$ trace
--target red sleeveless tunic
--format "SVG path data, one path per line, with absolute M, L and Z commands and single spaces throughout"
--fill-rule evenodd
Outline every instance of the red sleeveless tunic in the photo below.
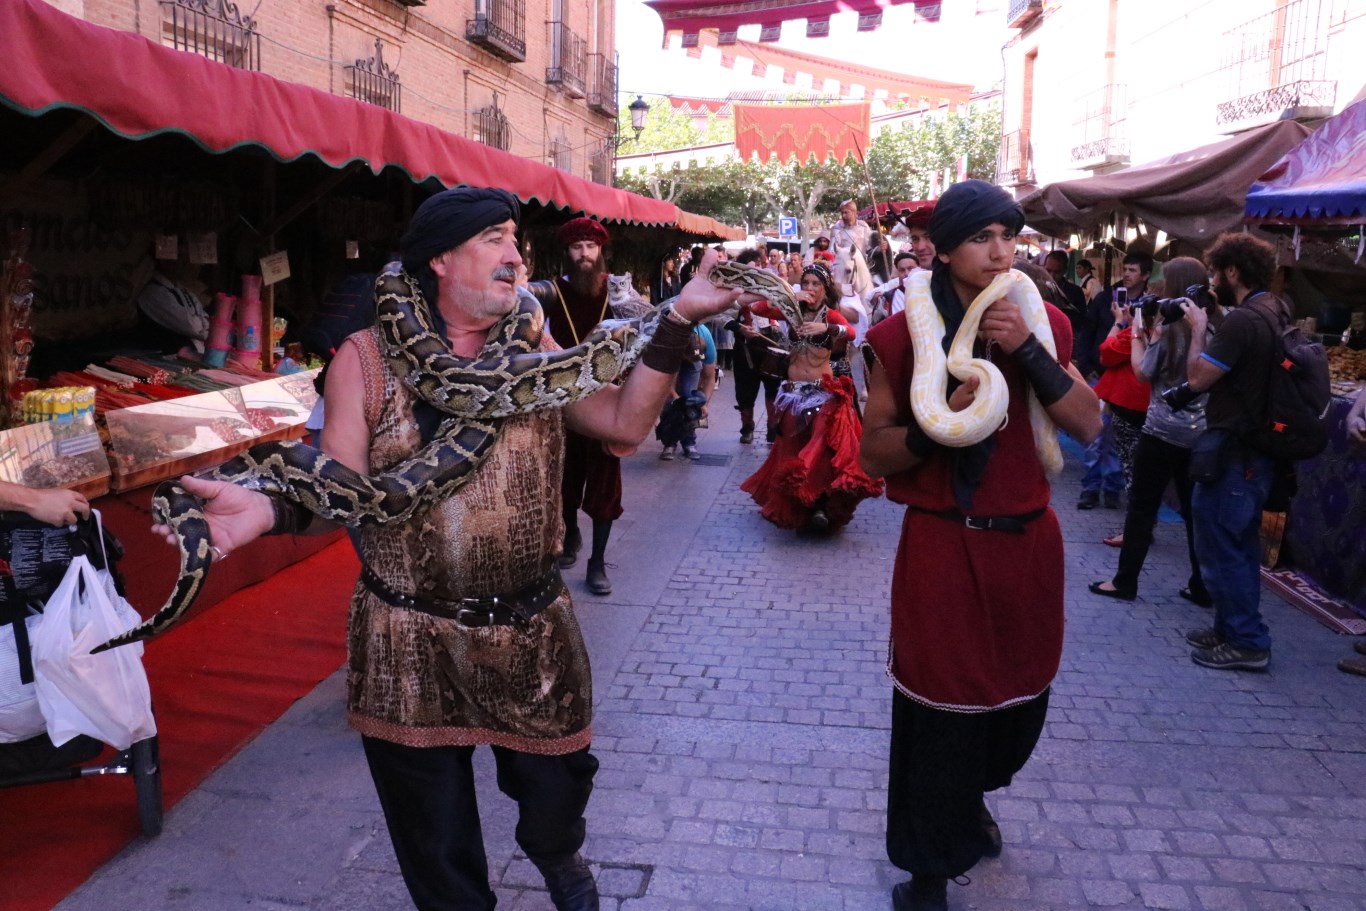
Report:
M 929 513 L 955 509 L 950 451 L 941 448 L 914 469 L 886 478 L 889 499 L 907 505 L 892 582 L 891 639 L 888 669 L 898 688 L 910 698 L 934 708 L 964 712 L 980 712 L 1010 706 L 1038 696 L 1049 686 L 1059 667 L 1063 635 L 1063 546 L 1057 519 L 1050 509 L 1026 526 L 1025 534 L 968 529 L 965 525 Z M 991 358 L 1007 380 L 1010 395 L 1007 424 L 995 434 L 996 445 L 973 499 L 972 516 L 1016 516 L 1047 508 L 1051 490 L 1036 453 L 1028 411 L 1028 382 L 1011 358 L 996 348 Z M 914 357 L 906 319 L 892 317 L 876 325 L 866 336 L 893 388 L 900 422 L 911 423 L 909 393 Z M 1059 352 L 1071 351 L 1072 328 L 1063 314 L 1049 304 L 1048 314 Z

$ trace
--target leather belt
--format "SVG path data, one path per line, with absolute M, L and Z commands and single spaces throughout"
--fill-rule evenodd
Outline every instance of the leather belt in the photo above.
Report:
M 503 625 L 524 626 L 559 597 L 564 585 L 558 566 L 553 566 L 530 584 L 511 594 L 449 600 L 424 597 L 402 593 L 393 589 L 366 566 L 362 567 L 360 579 L 365 588 L 387 604 L 454 620 L 463 627 L 483 627 Z
M 975 516 L 965 515 L 955 508 L 941 511 L 917 509 L 916 511 L 921 512 L 962 525 L 971 530 L 992 530 L 1015 534 L 1025 534 L 1027 524 L 1043 516 L 1047 512 L 1047 507 L 1042 507 L 1029 513 L 1012 516 Z

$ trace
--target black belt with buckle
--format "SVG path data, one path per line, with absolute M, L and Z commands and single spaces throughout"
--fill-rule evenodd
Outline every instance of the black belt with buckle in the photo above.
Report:
M 564 587 L 558 566 L 553 566 L 530 584 L 511 594 L 448 600 L 411 595 L 396 591 L 381 579 L 367 566 L 362 567 L 360 578 L 363 586 L 382 601 L 393 606 L 414 610 L 453 620 L 465 627 L 482 627 L 502 625 L 523 626 L 557 599 Z
M 915 510 L 949 521 L 960 524 L 972 530 L 992 530 L 1015 534 L 1025 534 L 1027 524 L 1043 516 L 1047 512 L 1047 507 L 1042 507 L 1029 513 L 1012 516 L 975 516 L 965 515 L 956 509 L 938 511 L 930 510 Z

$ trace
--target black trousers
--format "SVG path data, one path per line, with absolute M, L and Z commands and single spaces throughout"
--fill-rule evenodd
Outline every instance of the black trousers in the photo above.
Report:
M 414 748 L 364 736 L 363 745 L 402 874 L 418 911 L 486 911 L 495 907 L 496 898 L 489 885 L 487 863 L 477 806 L 472 764 L 473 747 Z M 543 756 L 494 747 L 498 788 L 519 804 L 519 819 L 515 832 L 516 842 L 537 866 L 577 853 L 585 838 L 584 814 L 598 762 L 587 749 L 560 756 Z
M 981 825 L 980 810 L 984 793 L 1005 787 L 1028 760 L 1040 736 L 1047 712 L 1048 692 L 1022 704 L 999 710 L 968 714 L 929 708 L 894 690 L 888 789 L 887 854 L 892 863 L 913 875 L 953 877 L 968 871 L 986 852 L 989 843 Z
M 737 346 L 735 350 L 733 372 L 735 381 L 736 399 L 738 409 L 752 409 L 756 403 L 760 386 L 764 388 L 766 399 L 771 400 L 776 396 L 780 380 L 762 375 L 749 362 L 748 356 L 742 347 L 743 340 L 737 337 Z
M 1195 550 L 1191 511 L 1192 483 L 1189 476 L 1190 450 L 1165 442 L 1148 433 L 1142 433 L 1134 450 L 1133 473 L 1118 569 L 1111 583 L 1118 591 L 1136 594 L 1140 574 L 1153 538 L 1153 532 L 1164 492 L 1169 482 L 1175 483 L 1185 527 L 1191 571 L 1187 585 L 1196 599 L 1208 597 L 1202 578 Z

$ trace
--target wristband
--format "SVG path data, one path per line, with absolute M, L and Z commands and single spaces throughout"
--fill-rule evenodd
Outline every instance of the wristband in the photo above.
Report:
M 920 459 L 926 459 L 934 450 L 937 444 L 929 437 L 913 417 L 907 429 L 905 443 L 907 450 Z
M 1063 398 L 1074 386 L 1073 378 L 1031 333 L 1012 355 L 1022 369 L 1034 390 L 1041 405 L 1048 407 Z
M 691 347 L 691 337 L 693 333 L 693 324 L 681 322 L 671 307 L 656 324 L 655 331 L 640 356 L 640 363 L 649 368 L 667 374 L 677 373 Z
M 295 535 L 304 532 L 314 519 L 314 514 L 300 504 L 289 501 L 277 495 L 268 495 L 274 518 L 272 525 L 264 534 L 268 536 L 286 534 Z

